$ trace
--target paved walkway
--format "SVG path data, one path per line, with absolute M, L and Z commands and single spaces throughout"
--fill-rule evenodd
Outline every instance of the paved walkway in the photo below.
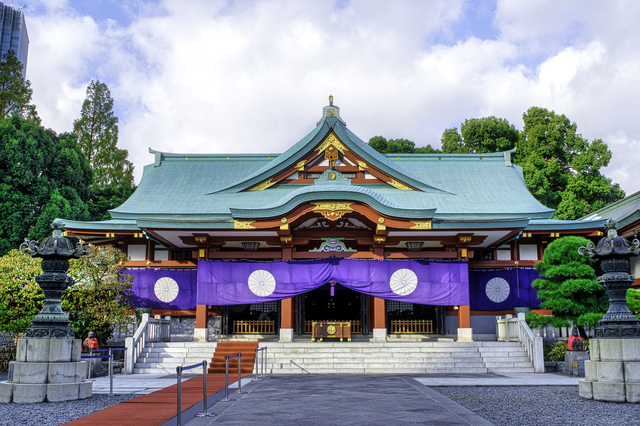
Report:
M 438 425 L 491 425 L 486 420 L 430 388 L 440 386 L 577 386 L 579 379 L 555 374 L 432 374 L 428 375 L 320 375 L 271 376 L 255 383 L 247 376 L 241 382 L 246 395 L 230 395 L 234 402 L 218 402 L 224 395 L 223 384 L 224 376 L 208 375 L 208 411 L 217 415 L 204 418 L 194 417 L 196 413 L 202 412 L 202 382 L 197 377 L 184 385 L 182 423 L 192 426 L 201 426 L 217 424 L 242 425 L 253 423 L 263 425 L 318 425 L 322 424 L 379 425 L 429 424 Z M 175 410 L 176 406 L 176 375 L 137 375 L 119 375 L 114 377 L 114 393 L 147 395 L 126 402 L 78 420 L 71 424 L 113 424 L 143 426 L 151 425 L 176 426 Z M 109 393 L 109 377 L 94 378 L 94 393 Z M 230 392 L 237 390 L 237 382 L 230 385 Z M 185 375 L 184 381 L 194 377 Z

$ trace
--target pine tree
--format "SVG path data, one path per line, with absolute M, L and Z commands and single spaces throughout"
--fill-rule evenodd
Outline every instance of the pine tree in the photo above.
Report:
M 78 139 L 78 143 L 83 153 L 89 162 L 94 174 L 94 185 L 96 189 L 102 190 L 111 185 L 118 185 L 133 186 L 133 164 L 127 159 L 129 151 L 117 149 L 118 135 L 118 120 L 113 111 L 113 99 L 107 85 L 97 80 L 92 80 L 87 88 L 86 97 L 81 109 L 81 118 L 74 121 L 73 132 Z
M 22 74 L 23 67 L 22 63 L 18 60 L 14 51 L 10 49 L 2 58 L 0 65 L 0 118 L 7 118 L 13 115 L 17 115 L 29 121 L 40 124 L 40 119 L 37 114 L 35 106 L 30 104 L 32 97 L 33 91 L 30 86 L 31 84 L 29 80 L 25 80 Z
M 81 118 L 74 121 L 74 133 L 78 140 L 78 144 L 93 170 L 94 176 L 94 181 L 88 206 L 92 220 L 110 220 L 108 210 L 118 207 L 132 194 L 135 189 L 133 178 L 133 165 L 128 159 L 128 150 L 117 148 L 118 136 L 118 120 L 113 111 L 113 99 L 106 84 L 94 79 L 87 87 L 86 97 L 81 110 Z

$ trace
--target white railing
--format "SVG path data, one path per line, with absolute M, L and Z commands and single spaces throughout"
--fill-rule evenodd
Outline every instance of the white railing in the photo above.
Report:
M 171 333 L 170 330 L 170 315 L 162 319 L 159 315 L 152 319 L 148 313 L 144 313 L 140 324 L 133 337 L 127 337 L 125 340 L 126 353 L 125 354 L 125 374 L 131 374 L 138 358 L 142 352 L 147 342 L 154 342 L 169 341 Z
M 505 315 L 505 318 L 500 317 L 496 317 L 497 341 L 518 341 L 521 343 L 533 365 L 535 373 L 544 373 L 544 365 L 543 342 L 542 337 L 536 337 L 525 321 L 525 313 L 519 313 L 517 319 L 510 315 Z

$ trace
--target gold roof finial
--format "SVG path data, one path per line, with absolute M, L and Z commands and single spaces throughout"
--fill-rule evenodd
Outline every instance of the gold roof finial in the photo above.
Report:
M 333 106 L 333 97 L 331 94 L 329 97 L 330 106 Z

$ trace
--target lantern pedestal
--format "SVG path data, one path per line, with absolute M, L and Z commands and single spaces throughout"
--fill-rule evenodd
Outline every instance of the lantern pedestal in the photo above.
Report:
M 640 402 L 640 339 L 590 339 L 590 360 L 585 362 L 585 379 L 579 381 L 579 394 L 582 398 L 613 402 L 625 402 L 636 403 Z
M 82 343 L 80 339 L 30 339 L 26 338 L 18 340 L 16 361 L 11 361 L 9 369 L 10 373 L 8 382 L 0 382 L 0 403 L 25 403 L 56 402 L 89 398 L 92 394 L 92 382 L 86 381 L 87 367 L 87 362 L 80 360 Z

